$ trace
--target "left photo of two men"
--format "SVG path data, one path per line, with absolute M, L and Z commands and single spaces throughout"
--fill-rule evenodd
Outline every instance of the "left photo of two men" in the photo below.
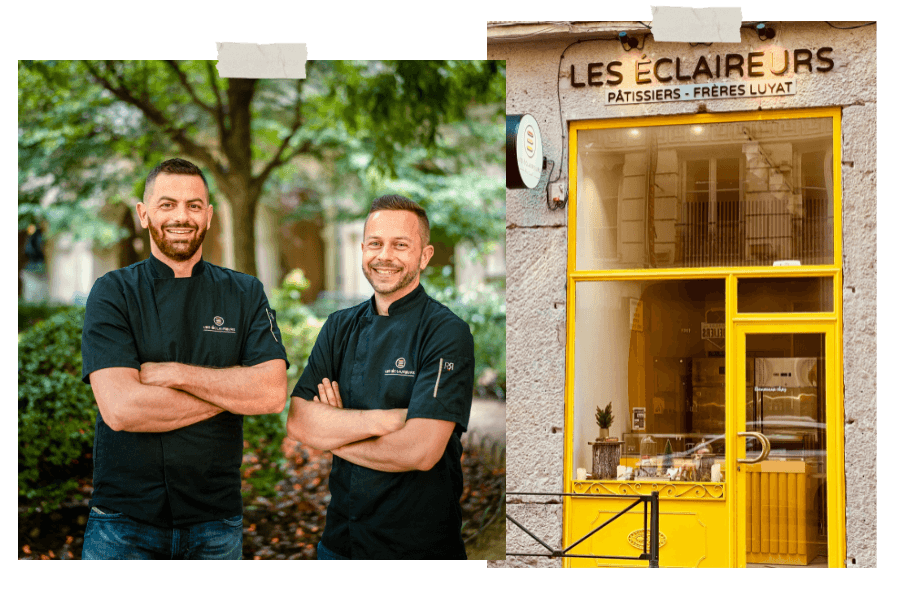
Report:
M 505 176 L 504 165 L 505 63 L 496 61 L 308 61 L 305 79 L 223 79 L 212 61 L 18 61 L 18 450 L 19 559 L 385 559 L 502 560 L 505 556 Z

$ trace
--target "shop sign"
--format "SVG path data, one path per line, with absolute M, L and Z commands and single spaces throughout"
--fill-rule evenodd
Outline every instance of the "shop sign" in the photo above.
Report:
M 587 89 L 601 87 L 606 105 L 620 105 L 658 102 L 691 101 L 731 98 L 755 98 L 785 96 L 797 94 L 796 76 L 803 73 L 813 74 L 831 72 L 835 65 L 831 46 L 816 49 L 800 48 L 791 50 L 782 48 L 696 57 L 665 56 L 651 58 L 646 54 L 632 60 L 616 60 L 608 62 L 591 62 L 585 65 L 570 64 L 570 83 L 573 89 Z
M 720 99 L 725 98 L 756 98 L 794 95 L 796 91 L 796 82 L 792 81 L 776 82 L 711 83 L 703 84 L 672 86 L 658 86 L 648 89 L 607 91 L 606 96 L 606 105 L 612 105 L 641 104 L 641 103 Z
M 543 155 L 541 135 L 536 119 L 527 113 L 523 115 L 507 115 L 506 124 L 506 164 L 507 168 L 506 187 L 512 189 L 535 188 L 539 182 L 543 168 Z

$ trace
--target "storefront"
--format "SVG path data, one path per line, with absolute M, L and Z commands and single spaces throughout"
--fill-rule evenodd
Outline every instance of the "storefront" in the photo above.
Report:
M 548 29 L 547 24 L 489 25 L 488 58 L 508 60 L 508 113 L 534 115 L 548 163 L 536 187 L 508 190 L 508 445 L 508 491 L 565 492 L 558 503 L 530 499 L 509 508 L 573 555 L 636 556 L 643 546 L 643 512 L 629 512 L 576 546 L 572 545 L 632 502 L 625 496 L 660 492 L 660 565 L 674 567 L 777 566 L 875 566 L 874 421 L 874 206 L 875 26 L 858 24 L 788 23 L 744 24 L 740 43 L 703 45 L 658 42 L 638 23 Z M 519 566 L 634 566 L 634 562 L 608 558 L 508 559 Z M 535 372 L 536 353 L 547 361 L 544 377 L 531 376 L 516 389 L 517 373 Z M 534 546 L 508 529 L 507 553 Z M 541 339 L 545 319 L 555 322 L 556 340 Z M 614 416 L 608 431 L 600 431 L 603 408 Z M 542 414 L 551 426 L 533 427 Z

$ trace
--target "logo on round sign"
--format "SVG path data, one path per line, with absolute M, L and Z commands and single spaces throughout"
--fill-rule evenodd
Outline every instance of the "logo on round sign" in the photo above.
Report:
M 529 158 L 533 157 L 535 153 L 536 141 L 536 137 L 533 126 L 529 124 L 525 130 L 526 139 L 525 137 L 525 147 L 526 153 Z
M 520 119 L 516 142 L 517 154 L 517 164 L 519 176 L 526 187 L 532 189 L 537 186 L 541 176 L 543 165 L 543 150 L 539 126 L 533 115 L 525 114 Z

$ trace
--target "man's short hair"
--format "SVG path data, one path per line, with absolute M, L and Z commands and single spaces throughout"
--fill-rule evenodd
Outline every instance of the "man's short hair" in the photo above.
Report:
M 164 161 L 151 170 L 146 179 L 143 197 L 144 202 L 148 201 L 153 189 L 156 177 L 161 173 L 199 176 L 203 181 L 207 194 L 207 198 L 209 198 L 209 187 L 206 179 L 202 171 L 194 164 L 186 160 L 179 158 L 174 158 Z
M 425 210 L 417 203 L 405 197 L 397 195 L 385 195 L 375 199 L 372 203 L 367 218 L 374 212 L 384 210 L 391 210 L 408 211 L 413 213 L 418 217 L 422 247 L 427 246 L 430 240 L 430 224 Z

